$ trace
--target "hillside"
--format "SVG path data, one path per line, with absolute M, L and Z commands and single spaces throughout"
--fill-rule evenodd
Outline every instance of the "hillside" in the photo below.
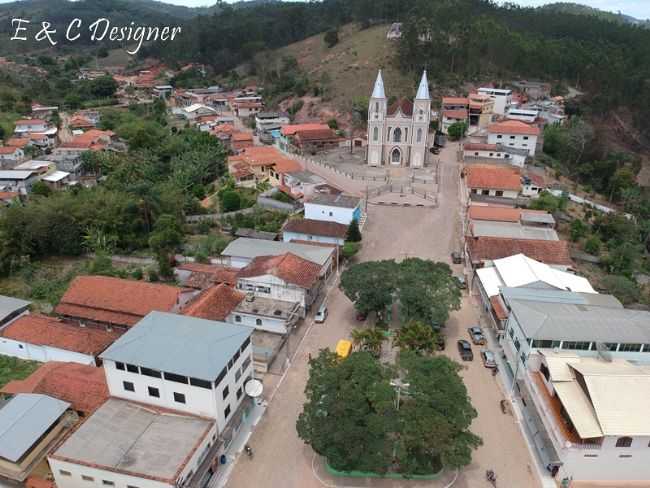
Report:
M 648 20 L 642 20 L 631 16 L 599 9 L 580 4 L 569 2 L 557 2 L 539 7 L 540 10 L 577 15 L 584 15 L 596 17 L 604 20 L 633 25 L 641 25 L 648 26 L 650 21 Z

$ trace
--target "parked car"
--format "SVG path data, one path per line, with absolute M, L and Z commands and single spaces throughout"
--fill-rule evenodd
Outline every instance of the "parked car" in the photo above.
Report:
M 462 360 L 467 361 L 473 361 L 473 354 L 472 350 L 471 345 L 468 341 L 464 340 L 458 340 L 457 343 L 458 350 Z
M 481 356 L 484 366 L 487 368 L 493 369 L 497 367 L 495 356 L 493 352 L 487 349 L 482 349 L 481 352 Z
M 486 339 L 483 334 L 482 329 L 478 326 L 474 326 L 469 328 L 468 327 L 468 332 L 472 341 L 476 345 L 482 345 L 486 344 Z
M 458 286 L 461 290 L 463 290 L 467 288 L 467 283 L 464 275 L 454 275 L 454 278 Z
M 455 251 L 451 253 L 451 256 L 453 264 L 462 264 L 463 260 L 463 257 L 461 253 L 456 251 Z
M 326 320 L 328 313 L 327 305 L 325 303 L 320 306 L 320 307 L 316 313 L 314 321 L 317 323 L 322 323 Z

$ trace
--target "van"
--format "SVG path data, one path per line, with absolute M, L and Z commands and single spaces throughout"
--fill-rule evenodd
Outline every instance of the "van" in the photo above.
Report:
M 328 313 L 327 304 L 323 303 L 318 310 L 315 316 L 314 322 L 318 323 L 322 323 L 326 320 Z

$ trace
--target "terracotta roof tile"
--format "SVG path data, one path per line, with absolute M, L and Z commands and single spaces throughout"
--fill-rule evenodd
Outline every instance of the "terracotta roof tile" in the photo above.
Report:
M 254 136 L 250 133 L 246 132 L 232 132 L 231 139 L 236 142 L 248 141 L 252 141 Z
M 482 220 L 508 222 L 519 222 L 521 214 L 521 209 L 506 207 L 472 205 L 471 205 L 470 204 L 468 215 L 471 220 Z
M 490 298 L 490 302 L 494 311 L 496 317 L 500 320 L 504 320 L 508 319 L 508 314 L 506 309 L 499 295 L 497 295 Z
M 466 97 L 443 97 L 442 100 L 442 105 L 468 105 L 470 100 Z
M 340 238 L 345 238 L 348 226 L 334 222 L 322 221 L 311 219 L 291 219 L 286 222 L 283 230 L 286 232 L 291 232 L 312 235 Z
M 100 276 L 80 276 L 74 279 L 55 310 L 59 314 L 79 318 L 128 326 L 132 325 L 153 310 L 160 311 L 171 311 L 178 303 L 182 290 L 177 287 L 162 284 Z
M 496 151 L 497 149 L 497 145 L 495 144 L 477 143 L 466 143 L 463 145 L 463 149 L 467 151 L 472 151 L 470 150 L 479 151 Z
M 25 481 L 25 488 L 55 488 L 57 486 L 53 480 L 48 480 L 40 477 L 34 476 L 29 476 Z
M 303 171 L 302 166 L 297 162 L 291 159 L 285 158 L 287 159 L 282 159 L 277 161 L 274 166 L 276 171 L 280 173 L 289 173 Z
M 15 122 L 16 127 L 17 126 L 22 125 L 42 125 L 47 124 L 47 122 L 41 119 L 20 119 Z
M 5 338 L 37 345 L 47 346 L 95 356 L 102 352 L 121 335 L 117 332 L 110 332 L 105 330 L 88 327 L 84 327 L 43 315 L 35 314 L 29 314 L 19 318 L 3 329 L 0 335 Z
M 216 284 L 223 283 L 233 286 L 236 284 L 236 277 L 239 269 L 217 265 L 198 263 L 186 263 L 177 267 L 177 269 L 191 272 L 190 277 L 185 281 L 183 285 L 193 288 L 204 289 Z
M 320 130 L 329 129 L 329 126 L 327 124 L 317 123 L 306 123 L 304 124 L 297 124 L 282 126 L 281 131 L 282 135 L 287 136 L 291 136 L 295 134 L 300 131 L 315 130 Z
M 17 148 L 24 148 L 29 144 L 31 140 L 28 138 L 11 138 L 6 141 L 6 145 L 9 146 Z
M 326 129 L 314 129 L 297 131 L 295 134 L 296 137 L 302 141 L 328 140 L 335 139 L 339 139 L 339 137 L 332 129 L 328 128 Z
M 398 109 L 406 116 L 411 116 L 413 113 L 413 103 L 409 100 L 405 98 L 401 98 L 396 101 L 389 107 L 387 111 L 388 115 L 393 115 L 397 113 Z
M 69 362 L 54 362 L 46 362 L 24 380 L 14 380 L 5 385 L 0 392 L 7 394 L 30 393 L 45 394 L 70 403 L 74 410 L 90 414 L 105 402 L 109 396 L 104 369 L 98 367 Z
M 465 168 L 466 184 L 468 188 L 487 189 L 512 190 L 521 191 L 521 178 L 519 170 L 511 167 L 487 165 L 473 165 Z
M 471 237 L 467 236 L 466 240 L 471 258 L 473 262 L 500 259 L 521 253 L 537 261 L 551 265 L 562 265 L 569 266 L 573 264 L 570 255 L 568 243 L 565 241 L 552 241 L 528 239 L 516 239 L 492 237 Z
M 467 119 L 468 117 L 468 112 L 465 110 L 444 110 L 443 112 L 443 116 L 447 118 L 458 119 Z
M 9 146 L 0 146 L 0 154 L 6 155 L 10 154 L 14 154 L 20 148 Z
M 221 284 L 207 289 L 184 308 L 182 313 L 189 316 L 211 320 L 224 321 L 227 317 L 245 297 L 244 293 L 240 292 L 225 284 Z
M 290 253 L 285 254 L 276 256 L 260 256 L 253 259 L 253 261 L 239 272 L 238 277 L 244 278 L 249 277 L 254 277 L 268 274 L 275 276 L 289 283 L 297 285 L 303 288 L 311 288 L 318 279 L 322 268 L 317 264 Z
M 540 131 L 538 127 L 524 123 L 523 121 L 515 120 L 507 120 L 505 121 L 496 123 L 488 126 L 488 132 L 493 133 L 513 134 L 522 135 L 539 135 Z

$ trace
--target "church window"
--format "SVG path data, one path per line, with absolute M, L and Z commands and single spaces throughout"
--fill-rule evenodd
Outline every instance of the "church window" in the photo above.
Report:
M 378 141 L 379 134 L 378 127 L 374 127 L 373 132 L 373 139 L 374 141 Z
M 419 144 L 422 140 L 422 130 L 420 127 L 417 132 L 417 141 Z
M 391 156 L 391 161 L 394 163 L 399 163 L 401 159 L 399 149 L 396 148 L 392 151 Z M 400 129 L 395 129 L 398 130 Z
M 378 113 L 379 111 L 379 104 L 377 101 L 375 104 L 375 112 Z
M 404 141 L 407 142 L 408 142 L 408 128 L 405 128 L 405 132 Z
M 401 130 L 398 126 L 398 128 L 395 128 L 393 132 L 393 141 L 398 143 L 401 142 Z
M 390 142 L 391 130 L 393 128 L 389 127 L 388 126 L 387 137 L 387 141 Z

